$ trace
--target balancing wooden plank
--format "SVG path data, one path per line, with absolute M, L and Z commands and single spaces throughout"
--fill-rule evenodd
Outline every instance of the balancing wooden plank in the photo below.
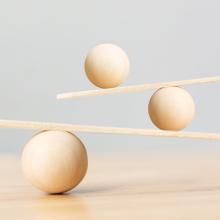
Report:
M 199 84 L 210 83 L 215 83 L 220 82 L 220 76 L 215 76 L 217 77 L 212 77 L 202 78 L 187 80 L 168 82 L 162 83 L 158 83 L 146 84 L 129 86 L 121 87 L 107 89 L 89 90 L 87 91 L 71 92 L 59 94 L 57 95 L 57 99 L 71 99 L 83 97 L 92 96 L 96 96 L 109 94 L 118 93 L 127 93 L 138 92 L 142 92 L 146 90 L 159 89 L 159 88 L 175 86 L 182 86 Z
M 159 137 L 182 138 L 199 139 L 210 140 L 220 140 L 220 134 L 218 133 L 193 132 L 172 131 L 168 131 L 148 129 L 123 128 L 117 127 L 108 127 L 98 126 L 80 125 L 64 124 L 56 123 L 40 122 L 26 121 L 4 120 L 0 120 L 0 127 L 3 128 L 13 128 L 26 129 L 49 130 L 63 130 L 73 132 L 99 133 L 108 134 L 132 135 L 150 136 L 155 137 Z

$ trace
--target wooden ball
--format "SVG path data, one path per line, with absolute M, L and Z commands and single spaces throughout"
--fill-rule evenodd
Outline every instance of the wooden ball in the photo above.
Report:
M 177 87 L 170 87 L 166 88 L 162 88 L 156 91 L 151 98 L 148 107 L 148 111 L 151 119 L 155 126 L 161 129 L 166 130 L 181 130 L 187 126 L 192 120 L 194 116 L 195 110 L 195 105 L 192 96 L 185 90 L 181 88 Z
M 113 44 L 100 44 L 93 48 L 88 54 L 85 61 L 85 71 L 89 80 L 95 85 L 101 88 L 111 88 L 119 86 L 122 83 L 127 79 L 129 72 L 129 60 L 127 54 L 119 47 Z
M 85 175 L 87 170 L 88 163 L 87 158 L 87 153 L 85 148 L 83 144 L 76 136 L 71 133 L 64 131 L 44 131 L 33 136 L 26 145 L 23 150 L 22 159 L 22 168 L 24 175 L 32 184 L 32 185 L 41 190 L 48 193 L 62 193 L 70 190 L 79 184 Z

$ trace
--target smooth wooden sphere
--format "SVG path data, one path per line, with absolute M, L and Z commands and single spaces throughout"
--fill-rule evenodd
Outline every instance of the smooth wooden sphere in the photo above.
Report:
M 85 71 L 89 80 L 95 85 L 101 88 L 111 88 L 119 86 L 122 83 L 127 79 L 129 72 L 129 60 L 127 54 L 119 47 L 113 44 L 100 44 L 93 48 L 88 54 L 85 61 Z
M 79 184 L 85 175 L 87 170 L 88 163 L 86 150 L 83 144 L 76 136 L 71 133 L 64 131 L 45 131 L 35 135 L 29 141 L 24 148 L 22 156 L 22 169 L 25 176 L 32 184 L 32 185 L 41 190 L 48 193 L 62 193 L 70 190 Z
M 166 130 L 181 130 L 187 126 L 192 120 L 194 116 L 195 110 L 195 105 L 192 96 L 185 90 L 181 88 L 177 87 L 170 87 L 166 88 L 162 88 L 156 91 L 151 98 L 148 107 L 148 111 L 151 119 L 155 126 L 161 129 Z

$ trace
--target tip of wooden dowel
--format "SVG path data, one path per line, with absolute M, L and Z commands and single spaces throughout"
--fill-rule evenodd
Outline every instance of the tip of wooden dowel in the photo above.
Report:
M 57 94 L 56 97 L 57 100 L 69 99 L 71 96 L 71 98 L 75 98 L 76 97 L 72 97 L 72 92 L 71 94 L 69 93 L 60 93 L 62 94 Z
M 58 100 L 62 99 L 62 94 L 57 94 L 56 97 L 57 101 Z

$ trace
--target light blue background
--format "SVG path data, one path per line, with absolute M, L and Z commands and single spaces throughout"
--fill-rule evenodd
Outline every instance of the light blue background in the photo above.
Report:
M 141 128 L 153 128 L 147 114 L 147 104 L 152 92 L 132 94 L 125 94 L 86 98 L 67 101 L 56 101 L 55 96 L 58 92 L 84 90 L 96 88 L 87 79 L 84 73 L 83 66 L 85 56 L 89 49 L 97 44 L 107 42 L 118 44 L 128 53 L 131 65 L 131 72 L 129 78 L 124 85 L 169 81 L 219 75 L 220 71 L 220 3 L 216 0 L 153 0 L 149 1 L 139 0 L 132 1 L 124 0 L 113 0 L 109 1 L 99 0 L 90 1 L 56 0 L 9 0 L 0 2 L 0 72 L 1 76 L 0 97 L 1 103 L 0 118 L 6 119 L 33 120 L 70 123 Z M 90 152 L 101 153 L 128 151 L 141 152 L 145 150 L 165 151 L 170 150 L 193 150 L 216 149 L 220 148 L 220 142 L 174 139 L 167 139 L 129 136 L 99 135 L 78 133 Z M 193 96 L 196 103 L 196 116 L 193 122 L 186 130 L 197 131 L 220 132 L 219 122 L 220 124 L 219 114 L 220 110 L 219 97 L 220 88 L 219 84 L 188 86 L 188 90 Z M 22 147 L 31 136 L 34 131 L 0 129 L 0 153 L 21 152 Z

